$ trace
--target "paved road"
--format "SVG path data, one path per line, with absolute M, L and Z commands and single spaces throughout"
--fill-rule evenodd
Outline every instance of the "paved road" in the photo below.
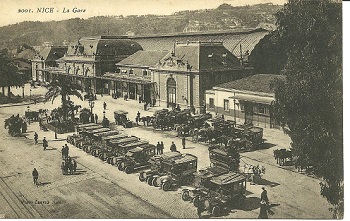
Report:
M 34 217 L 38 216 L 48 218 L 52 217 L 59 218 L 69 217 L 74 218 L 139 218 L 144 217 L 165 218 L 169 217 L 184 218 L 196 218 L 195 208 L 188 203 L 181 200 L 181 189 L 170 192 L 163 192 L 158 189 L 139 182 L 136 174 L 127 175 L 76 148 L 70 146 L 70 155 L 76 157 L 79 165 L 80 174 L 73 176 L 63 176 L 60 171 L 60 155 L 59 150 L 42 151 L 41 147 L 33 145 L 33 141 L 24 138 L 16 139 L 4 136 L 4 142 L 0 144 L 0 154 L 1 172 L 0 188 L 5 200 L 1 201 L 0 196 L 0 205 L 9 205 L 0 208 L 0 213 L 6 213 L 10 217 Z M 266 129 L 264 136 L 267 140 L 269 148 L 258 151 L 243 153 L 241 163 L 260 164 L 267 168 L 263 181 L 260 185 L 247 185 L 248 200 L 246 208 L 242 210 L 234 210 L 223 218 L 256 218 L 259 211 L 259 198 L 262 185 L 267 188 L 270 200 L 276 205 L 273 209 L 275 213 L 274 218 L 331 218 L 326 200 L 320 196 L 319 189 L 320 180 L 276 166 L 272 153 L 274 148 L 288 147 L 290 139 L 280 131 Z M 172 132 L 156 131 L 150 128 L 140 127 L 125 129 L 126 133 L 146 139 L 154 144 L 158 141 L 163 141 L 168 149 L 173 140 L 180 149 L 181 140 Z M 109 119 L 113 119 L 113 111 L 119 109 L 128 110 L 131 119 L 142 106 L 132 101 L 113 100 L 105 96 L 104 98 L 107 102 L 107 109 L 106 114 Z M 188 149 L 180 151 L 195 154 L 199 159 L 198 166 L 201 168 L 209 165 L 207 146 L 187 141 Z M 0 108 L 0 122 L 6 116 L 13 113 L 24 113 L 25 107 L 15 107 L 17 108 Z M 30 173 L 33 167 L 38 167 L 40 175 L 39 181 L 44 184 L 37 188 L 32 185 Z M 51 146 L 59 149 L 65 141 L 52 141 L 54 132 L 44 132 L 40 131 L 39 136 L 47 136 Z M 51 108 L 59 103 L 54 102 L 53 106 L 49 103 L 32 105 L 30 109 Z M 94 113 L 102 113 L 103 100 L 99 99 L 95 104 Z M 38 130 L 37 124 L 29 126 L 29 136 L 32 140 L 34 130 Z M 50 204 L 36 204 L 35 200 L 43 201 L 48 200 Z M 152 115 L 152 111 L 140 111 L 142 115 L 147 114 Z M 13 211 L 21 211 L 25 214 L 17 214 Z M 78 102 L 87 107 L 87 102 Z M 65 138 L 62 134 L 58 138 Z M 5 133 L 2 128 L 0 132 Z

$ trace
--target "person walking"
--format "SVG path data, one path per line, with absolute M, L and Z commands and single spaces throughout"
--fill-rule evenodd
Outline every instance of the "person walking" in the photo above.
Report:
M 95 122 L 97 125 L 98 121 L 98 116 L 99 115 L 95 114 Z
M 140 117 L 140 112 L 138 110 L 137 115 L 138 120 L 139 122 L 141 118 Z
M 199 196 L 198 200 L 197 211 L 198 218 L 202 218 L 201 214 L 204 210 L 204 203 L 200 196 Z
M 38 144 L 38 135 L 36 131 L 34 134 L 34 138 L 35 144 Z
M 44 152 L 48 146 L 48 140 L 47 142 L 46 137 L 44 137 L 43 140 L 43 144 Z
M 61 152 L 62 158 L 63 161 L 65 158 L 65 146 L 62 146 Z
M 105 110 L 106 110 L 107 105 L 105 101 L 103 104 L 104 111 Z
M 67 144 L 65 144 L 65 150 L 66 148 L 65 155 L 66 153 L 66 158 L 68 158 L 69 154 L 69 148 Z
M 34 185 L 37 185 L 38 183 L 38 178 L 39 174 L 37 170 L 36 169 L 35 167 L 32 172 L 33 179 Z
M 183 136 L 182 139 L 182 143 L 183 149 L 185 149 L 186 141 L 185 136 Z
M 158 142 L 156 146 L 156 154 L 159 155 L 161 154 L 161 145 L 159 141 Z
M 139 122 L 139 118 L 136 116 L 135 120 L 137 125 L 140 125 L 138 124 Z
M 268 219 L 269 202 L 268 195 L 267 197 L 267 192 L 263 186 L 262 189 L 263 190 L 261 194 L 260 209 L 259 216 L 258 214 L 258 219 Z
M 172 152 L 176 152 L 177 151 L 176 146 L 173 141 L 170 147 L 170 151 Z
M 162 142 L 161 140 L 160 149 L 160 154 L 163 154 L 164 146 L 163 140 Z

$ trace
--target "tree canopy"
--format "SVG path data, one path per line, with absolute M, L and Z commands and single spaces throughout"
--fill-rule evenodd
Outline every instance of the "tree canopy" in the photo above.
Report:
M 343 127 L 342 120 L 343 116 L 342 107 L 343 98 L 342 89 L 342 9 L 341 4 L 328 0 L 290 0 L 276 15 L 278 28 L 273 34 L 276 42 L 284 47 L 282 51 L 286 57 L 281 73 L 286 76 L 286 81 L 274 81 L 277 115 L 282 125 L 288 128 L 288 133 L 291 138 L 293 148 L 299 156 L 307 160 L 313 166 L 315 174 L 324 180 L 321 184 L 321 194 L 334 206 L 333 210 L 336 218 L 343 217 Z

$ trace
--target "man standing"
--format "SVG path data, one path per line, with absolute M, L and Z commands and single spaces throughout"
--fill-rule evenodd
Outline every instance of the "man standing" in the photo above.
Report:
M 96 113 L 95 115 L 95 122 L 97 125 L 98 121 L 98 117 Z
M 35 167 L 34 170 L 32 172 L 33 179 L 34 185 L 35 185 L 39 184 L 37 182 L 39 174 L 37 170 L 36 169 Z
M 48 140 L 47 142 L 46 137 L 45 136 L 43 140 L 43 144 L 44 152 L 48 146 Z
M 106 110 L 107 105 L 105 101 L 103 104 L 104 111 L 105 110 Z
M 38 135 L 35 131 L 34 136 L 35 145 L 36 144 L 38 144 Z
M 69 148 L 67 144 L 65 144 L 65 150 L 66 148 L 65 155 L 66 153 L 66 158 L 68 158 L 69 154 Z
M 164 144 L 161 140 L 160 149 L 160 154 L 163 154 L 164 146 Z
M 170 151 L 172 152 L 176 152 L 177 151 L 176 146 L 173 141 L 170 147 Z
M 267 195 L 267 192 L 263 186 L 262 189 L 261 197 L 260 208 L 260 212 L 258 216 L 258 219 L 268 219 L 269 202 Z
M 156 146 L 156 150 L 157 152 L 156 151 L 157 155 L 161 154 L 161 144 L 158 142 Z
M 182 139 L 182 143 L 183 149 L 185 149 L 186 141 L 185 136 L 183 136 Z

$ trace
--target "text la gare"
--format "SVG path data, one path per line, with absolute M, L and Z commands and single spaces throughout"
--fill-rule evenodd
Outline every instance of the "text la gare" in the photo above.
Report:
M 74 8 L 70 10 L 71 9 L 63 8 L 63 13 L 67 13 L 71 12 L 76 13 L 81 13 L 87 11 L 84 9 L 80 9 L 76 7 L 74 7 Z

